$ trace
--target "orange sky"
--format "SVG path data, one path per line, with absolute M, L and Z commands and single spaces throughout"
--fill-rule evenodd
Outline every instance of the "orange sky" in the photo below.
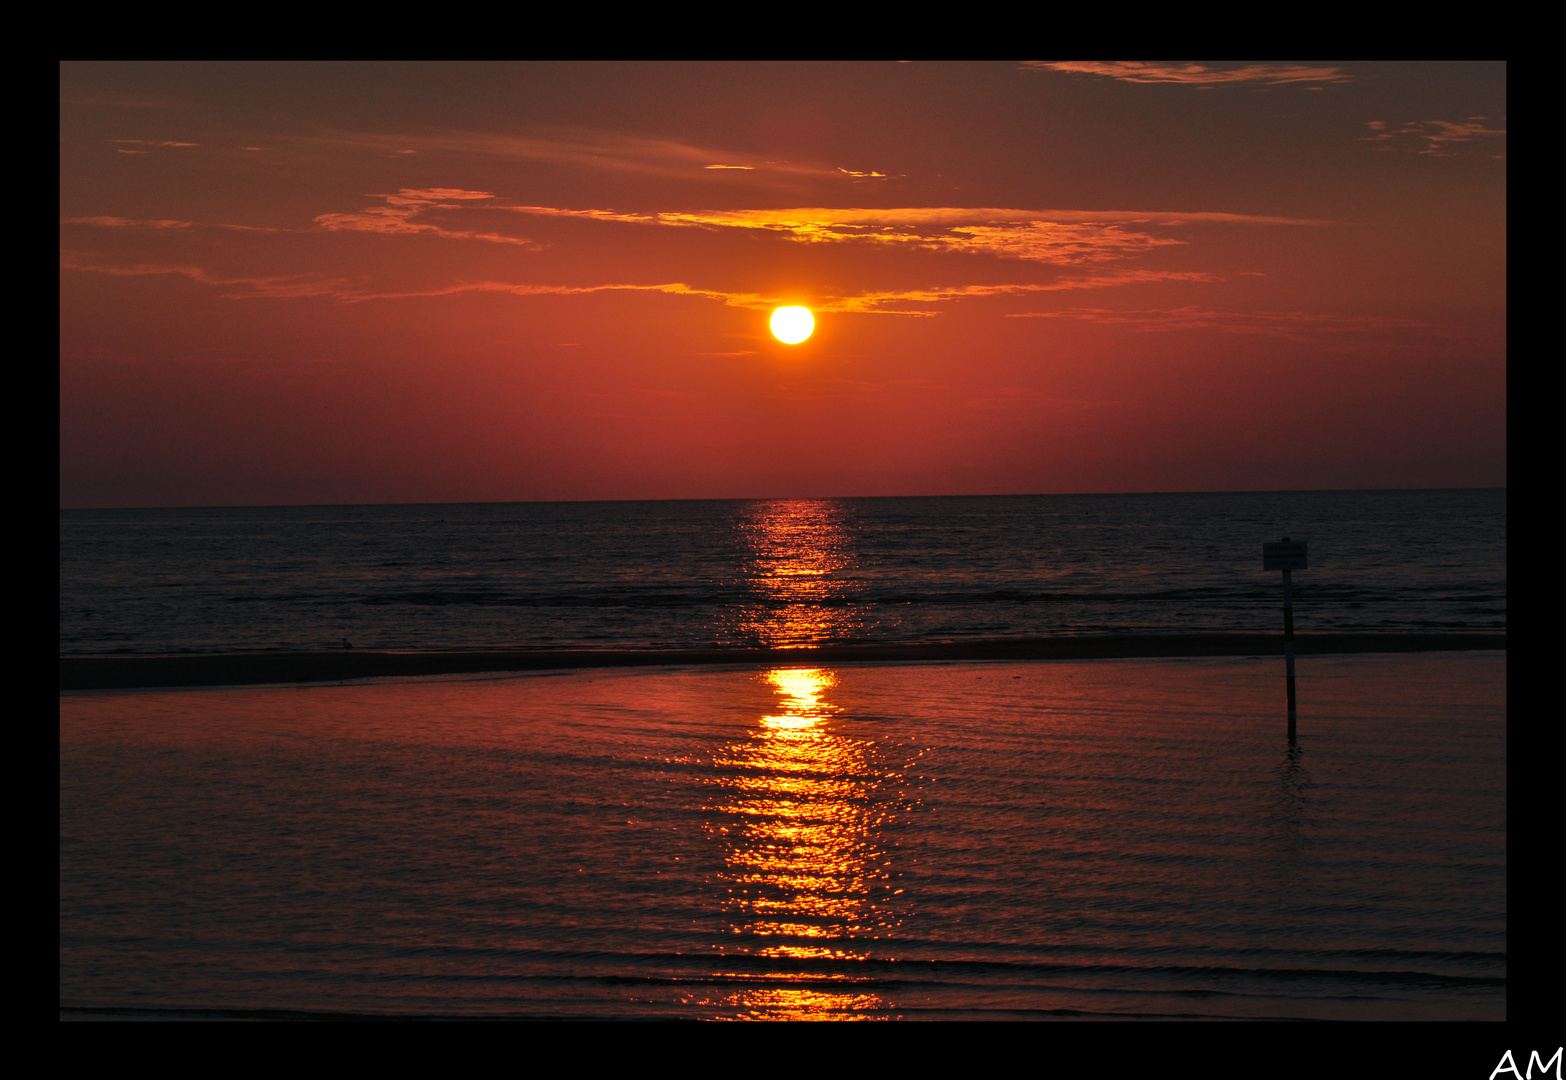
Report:
M 1505 65 L 974 64 L 970 65 L 63 65 L 61 71 L 61 505 L 104 506 L 860 495 L 1505 485 Z M 811 306 L 818 331 L 800 347 L 775 342 L 766 319 L 781 302 Z

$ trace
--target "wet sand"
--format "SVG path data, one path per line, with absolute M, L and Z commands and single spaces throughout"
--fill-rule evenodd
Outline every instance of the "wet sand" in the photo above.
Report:
M 1278 656 L 1284 651 L 1281 634 L 1195 634 L 1167 635 L 1126 634 L 943 643 L 846 645 L 783 649 L 482 651 L 402 652 L 359 650 L 259 653 L 61 656 L 60 691 L 160 688 L 343 681 L 355 679 L 497 672 L 652 666 L 881 663 L 895 661 L 939 661 Z M 1299 634 L 1295 640 L 1298 655 L 1494 650 L 1506 649 L 1506 634 L 1469 633 L 1465 634 Z

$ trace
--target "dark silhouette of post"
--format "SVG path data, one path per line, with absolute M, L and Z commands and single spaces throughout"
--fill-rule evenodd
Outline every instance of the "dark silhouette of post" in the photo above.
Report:
M 1292 542 L 1287 536 L 1278 543 L 1263 543 L 1264 570 L 1281 569 L 1284 607 L 1284 650 L 1285 654 L 1288 719 L 1287 738 L 1292 745 L 1296 740 L 1296 690 L 1291 581 L 1291 570 L 1307 568 L 1306 542 Z
M 1296 681 L 1291 588 L 1291 571 L 1285 568 L 1282 572 L 1282 580 L 1284 607 L 1284 628 L 1288 721 L 1288 739 L 1292 744 L 1296 739 L 1296 718 L 1297 714 Z

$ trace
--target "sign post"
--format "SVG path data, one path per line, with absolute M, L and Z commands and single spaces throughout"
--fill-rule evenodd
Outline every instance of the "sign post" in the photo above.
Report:
M 1305 541 L 1294 542 L 1285 536 L 1279 543 L 1263 543 L 1263 556 L 1264 570 L 1281 570 L 1282 576 L 1288 719 L 1287 737 L 1291 745 L 1296 742 L 1296 694 L 1291 585 L 1291 570 L 1307 568 L 1307 546 Z

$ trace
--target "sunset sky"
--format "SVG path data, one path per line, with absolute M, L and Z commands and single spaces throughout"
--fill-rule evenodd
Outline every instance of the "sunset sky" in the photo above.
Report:
M 1504 64 L 1235 64 L 1038 62 L 985 64 L 62 65 L 60 103 L 60 438 L 62 507 L 1154 491 L 1505 485 L 1506 71 Z M 800 346 L 779 343 L 767 320 L 784 303 L 811 308 L 817 330 Z

